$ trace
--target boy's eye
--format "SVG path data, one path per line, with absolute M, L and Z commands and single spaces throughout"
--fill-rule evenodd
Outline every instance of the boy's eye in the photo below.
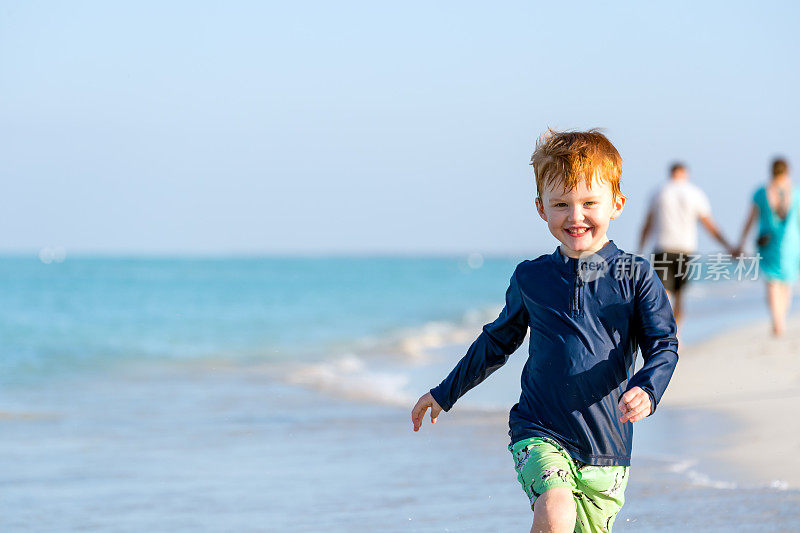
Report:
M 598 202 L 592 201 L 587 201 L 589 202 L 584 202 L 584 205 L 589 206 L 594 205 Z
M 560 202 L 555 204 L 555 207 L 565 207 L 566 205 L 566 203 Z

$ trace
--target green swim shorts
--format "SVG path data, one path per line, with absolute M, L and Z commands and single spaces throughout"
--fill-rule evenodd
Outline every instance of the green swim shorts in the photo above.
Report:
M 536 498 L 549 489 L 556 487 L 567 487 L 572 490 L 577 514 L 575 532 L 584 533 L 610 532 L 615 518 L 624 503 L 624 492 L 628 479 L 628 466 L 597 466 L 587 465 L 574 459 L 556 442 L 546 438 L 534 437 L 519 441 L 507 447 L 513 456 L 519 481 L 526 493 L 533 509 Z

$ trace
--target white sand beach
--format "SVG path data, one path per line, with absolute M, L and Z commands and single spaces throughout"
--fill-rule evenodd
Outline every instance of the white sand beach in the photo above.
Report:
M 709 340 L 681 348 L 679 365 L 660 406 L 683 410 L 701 409 L 727 415 L 735 427 L 725 436 L 707 434 L 707 442 L 714 441 L 714 445 L 696 448 L 707 459 L 722 460 L 756 483 L 788 484 L 792 488 L 800 487 L 800 416 L 796 413 L 800 400 L 800 317 L 789 322 L 786 334 L 780 338 L 772 338 L 766 322 L 738 328 L 715 336 Z

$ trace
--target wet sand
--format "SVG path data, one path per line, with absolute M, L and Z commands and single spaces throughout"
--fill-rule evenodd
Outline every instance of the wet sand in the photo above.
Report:
M 349 400 L 275 380 L 274 374 L 257 366 L 219 365 L 207 362 L 125 368 L 2 391 L 0 424 L 6 437 L 0 444 L 0 491 L 0 530 L 11 531 L 95 530 L 246 531 L 385 531 L 399 532 L 528 531 L 533 517 L 507 450 L 507 408 L 477 410 L 465 402 L 416 434 L 411 430 L 410 407 Z M 780 415 L 795 402 L 800 325 L 795 321 L 786 340 L 765 342 L 765 327 L 743 330 L 684 349 L 675 380 L 654 417 L 637 426 L 631 480 L 614 531 L 674 531 L 678 526 L 693 531 L 793 531 L 800 518 L 800 491 L 794 488 L 797 470 L 789 454 L 797 444 L 795 423 Z M 494 386 L 508 389 L 519 380 L 518 368 L 506 366 L 490 379 Z M 741 477 L 740 467 L 750 466 L 752 483 Z M 450 361 L 465 347 L 451 347 Z M 753 442 L 764 443 L 753 452 Z

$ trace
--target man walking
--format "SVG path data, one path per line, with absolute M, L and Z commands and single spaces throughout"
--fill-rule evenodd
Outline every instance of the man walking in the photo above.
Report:
M 660 187 L 653 196 L 641 235 L 639 247 L 640 252 L 644 250 L 645 243 L 652 232 L 655 243 L 652 263 L 662 281 L 670 299 L 677 324 L 680 328 L 682 317 L 682 291 L 689 279 L 687 275 L 686 263 L 697 248 L 697 222 L 700 221 L 709 233 L 732 255 L 733 250 L 718 228 L 711 216 L 711 210 L 708 198 L 701 189 L 689 181 L 688 170 L 684 164 L 675 162 L 670 169 L 670 179 Z

